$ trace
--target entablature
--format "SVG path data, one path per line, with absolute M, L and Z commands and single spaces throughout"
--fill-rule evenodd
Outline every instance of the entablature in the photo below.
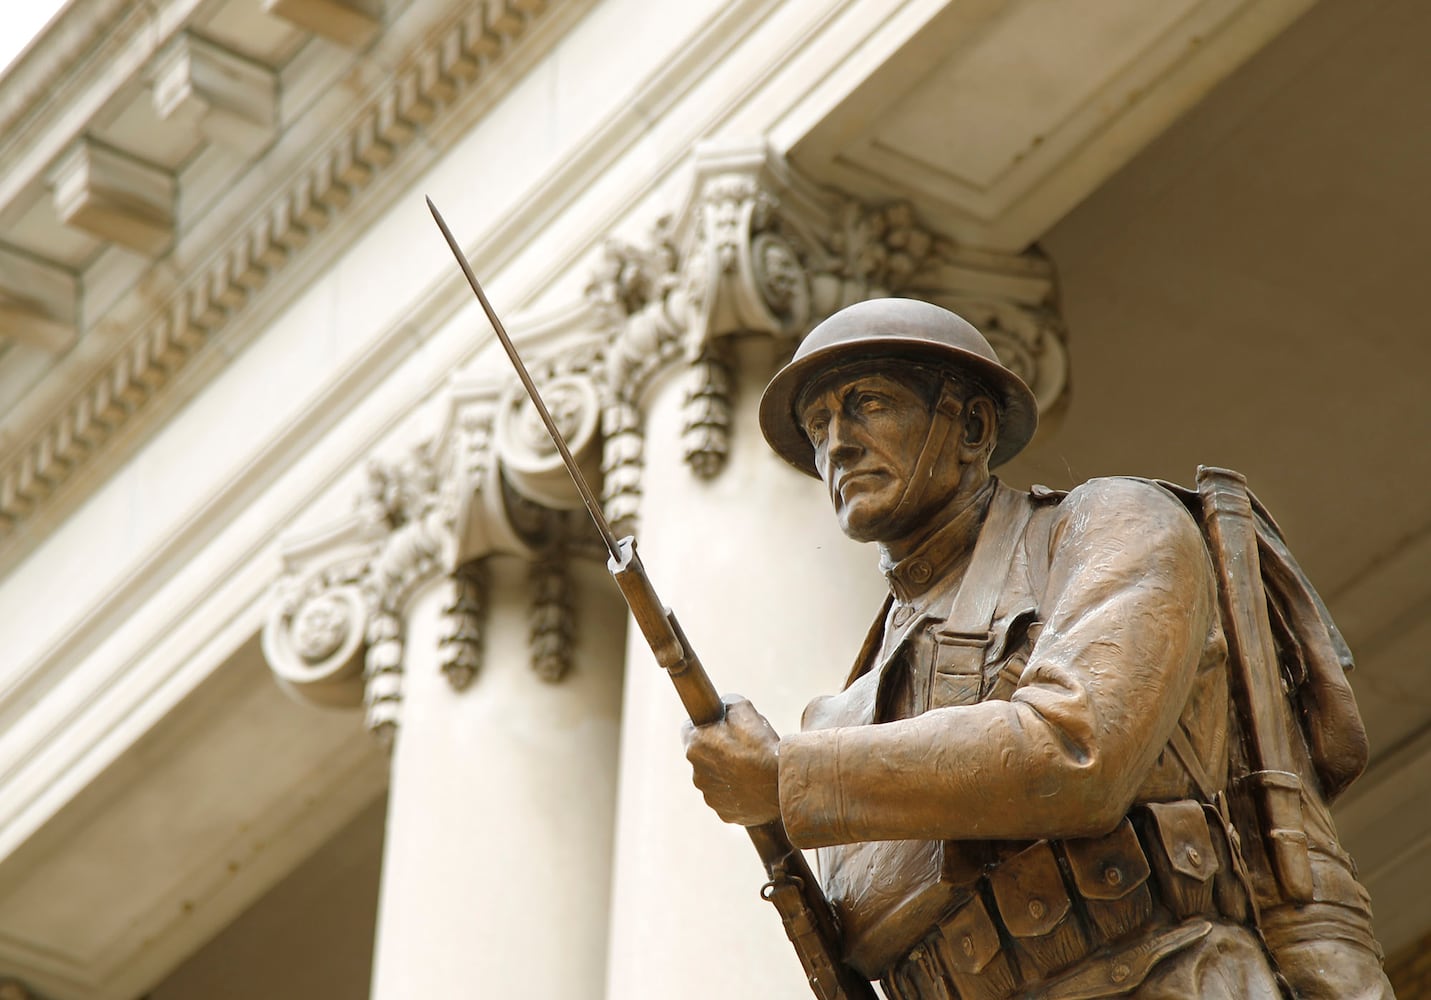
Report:
M 0 84 L 0 288 L 0 475 L 0 549 L 14 540 L 15 528 L 73 478 L 296 254 L 332 224 L 423 129 L 496 67 L 546 5 L 535 0 L 493 0 L 466 6 L 439 0 L 206 0 L 172 0 L 130 8 L 93 3 L 74 5 Z M 67 55 L 72 60 L 57 73 L 40 61 Z

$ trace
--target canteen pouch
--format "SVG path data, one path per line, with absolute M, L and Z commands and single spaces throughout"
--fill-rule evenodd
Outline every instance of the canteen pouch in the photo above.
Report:
M 1125 817 L 1114 831 L 1101 837 L 1072 839 L 1063 843 L 1064 853 L 1076 888 L 1082 898 L 1096 937 L 1095 947 L 1115 941 L 1146 924 L 1152 916 L 1152 898 L 1148 884 L 1150 865 L 1130 821 Z
M 1048 841 L 1039 841 L 1000 864 L 988 880 L 1003 925 L 1011 936 L 1020 967 L 1027 973 L 1034 971 L 1041 977 L 1065 968 L 1089 952 L 1089 944 L 1072 910 L 1072 902 L 1062 877 L 1057 857 Z
M 1017 978 L 1007 953 L 1002 949 L 997 928 L 981 896 L 976 895 L 936 929 L 929 939 L 928 945 L 948 979 L 957 987 L 959 996 L 965 1000 L 998 1000 L 1011 994 L 1017 984 Z
M 1147 855 L 1165 903 L 1176 917 L 1209 916 L 1215 912 L 1214 879 L 1221 867 L 1202 804 L 1191 799 L 1167 803 L 1149 803 L 1142 808 L 1142 816 Z

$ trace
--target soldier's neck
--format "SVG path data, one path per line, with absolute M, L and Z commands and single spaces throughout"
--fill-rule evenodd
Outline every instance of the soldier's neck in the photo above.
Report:
M 930 514 L 921 525 L 904 538 L 879 543 L 882 566 L 886 571 L 925 549 L 949 549 L 944 555 L 951 559 L 966 547 L 972 547 L 997 481 L 986 473 L 960 485 L 943 505 Z

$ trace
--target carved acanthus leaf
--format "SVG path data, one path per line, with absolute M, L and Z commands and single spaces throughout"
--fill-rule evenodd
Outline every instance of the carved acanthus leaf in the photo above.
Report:
M 732 377 L 731 366 L 724 350 L 714 347 L 693 365 L 688 374 L 689 382 L 684 395 L 682 440 L 684 459 L 697 476 L 707 479 L 714 478 L 724 467 L 730 448 L 730 430 L 732 419 Z
M 481 667 L 483 655 L 483 630 L 487 607 L 488 574 L 482 561 L 474 560 L 458 568 L 451 578 L 451 593 L 444 607 L 439 640 L 439 666 L 450 685 L 457 691 L 465 690 L 472 682 Z
M 559 549 L 531 565 L 530 577 L 533 593 L 533 600 L 530 633 L 532 667 L 540 678 L 550 683 L 557 683 L 568 673 L 572 663 L 572 638 L 571 583 L 564 553 Z

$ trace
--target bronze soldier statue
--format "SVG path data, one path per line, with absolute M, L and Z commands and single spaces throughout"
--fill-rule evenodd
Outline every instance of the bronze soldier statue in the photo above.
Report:
M 989 473 L 1027 445 L 1038 421 L 1035 398 L 968 322 L 923 301 L 888 299 L 858 303 L 820 324 L 768 386 L 759 413 L 766 437 L 782 459 L 824 481 L 844 533 L 879 546 L 890 591 L 842 692 L 810 703 L 800 733 L 780 738 L 746 700 L 731 697 L 724 721 L 684 732 L 696 784 L 722 819 L 754 828 L 780 820 L 794 845 L 817 850 L 821 880 L 839 923 L 844 960 L 896 1000 L 1333 997 L 1392 997 L 1371 931 L 1369 901 L 1338 841 L 1325 805 L 1365 766 L 1366 742 L 1344 675 L 1351 657 L 1272 523 L 1233 474 L 1205 469 L 1196 493 L 1137 479 L 1095 479 L 1068 492 L 1012 490 Z

